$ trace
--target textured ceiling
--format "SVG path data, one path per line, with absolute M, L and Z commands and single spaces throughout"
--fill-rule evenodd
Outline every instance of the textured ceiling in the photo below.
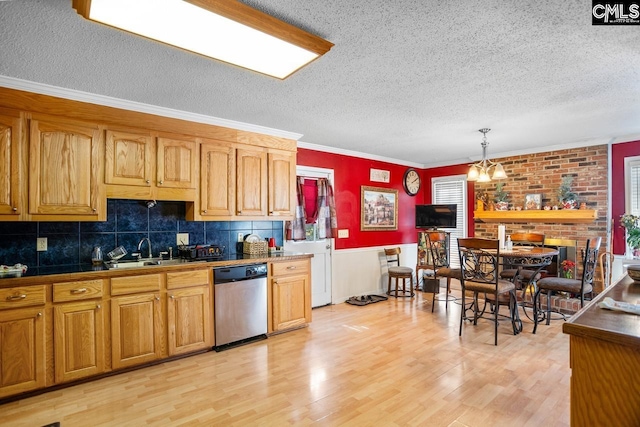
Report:
M 332 51 L 284 81 L 277 80 L 208 59 L 84 20 L 71 7 L 71 0 L 0 0 L 0 76 L 15 78 L 303 134 L 301 142 L 371 154 L 427 166 L 461 163 L 480 157 L 481 127 L 490 127 L 488 157 L 549 149 L 555 146 L 581 146 L 640 137 L 640 28 L 636 26 L 591 26 L 591 2 L 570 0 L 534 1 L 328 0 L 244 0 L 247 4 L 334 42 Z

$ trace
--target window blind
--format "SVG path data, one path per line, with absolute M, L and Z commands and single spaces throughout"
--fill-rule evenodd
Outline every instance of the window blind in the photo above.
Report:
M 456 229 L 447 229 L 450 233 L 450 262 L 451 266 L 460 267 L 457 238 L 466 237 L 467 233 L 466 227 L 467 221 L 467 209 L 466 202 L 467 198 L 466 191 L 466 176 L 449 176 L 447 177 L 436 178 L 432 180 L 432 196 L 434 204 L 457 204 L 457 210 Z

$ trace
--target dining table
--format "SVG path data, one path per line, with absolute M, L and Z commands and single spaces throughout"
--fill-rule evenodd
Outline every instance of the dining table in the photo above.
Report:
M 519 299 L 518 303 L 523 309 L 524 314 L 531 320 L 525 309 L 529 304 L 533 304 L 533 295 L 535 292 L 535 286 L 536 276 L 552 263 L 554 257 L 559 254 L 559 250 L 551 247 L 525 246 L 515 245 L 510 249 L 500 249 L 498 254 L 503 268 L 517 268 L 519 272 L 523 269 L 534 271 L 529 280 L 524 280 L 521 275 L 514 277 L 514 282 L 520 282 L 522 289 L 522 295 Z M 522 323 L 518 316 L 515 321 L 514 332 L 516 328 L 518 333 L 522 331 Z M 527 292 L 531 292 L 531 303 L 527 302 L 525 297 Z M 544 316 L 544 312 L 541 312 L 541 316 Z

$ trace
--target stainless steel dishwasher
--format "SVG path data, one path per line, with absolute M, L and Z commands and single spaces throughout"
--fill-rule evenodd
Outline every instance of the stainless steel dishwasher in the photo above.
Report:
M 267 328 L 267 264 L 254 264 L 219 268 L 214 268 L 214 288 L 215 350 L 219 351 L 256 340 L 266 338 Z

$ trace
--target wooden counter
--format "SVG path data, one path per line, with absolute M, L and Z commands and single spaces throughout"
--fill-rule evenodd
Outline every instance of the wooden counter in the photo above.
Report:
M 621 280 L 604 291 L 563 325 L 563 332 L 570 335 L 571 397 L 571 426 L 640 426 L 640 316 L 598 308 L 597 303 L 606 297 L 635 304 L 640 303 L 640 285 L 625 275 Z

